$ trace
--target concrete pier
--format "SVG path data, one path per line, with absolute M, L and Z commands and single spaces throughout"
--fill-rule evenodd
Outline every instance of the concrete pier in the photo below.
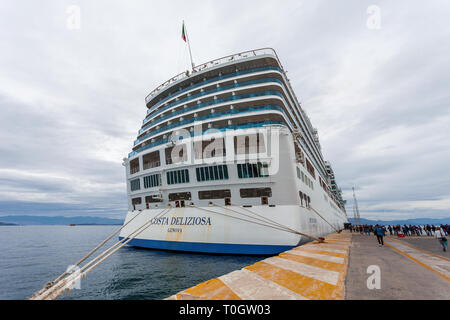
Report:
M 401 239 L 386 236 L 384 248 L 379 246 L 375 236 L 355 234 L 344 232 L 327 236 L 325 243 L 312 242 L 266 259 L 244 268 L 205 282 L 171 296 L 168 300 L 339 300 L 354 300 L 387 299 L 391 300 L 410 299 L 429 299 L 433 300 L 450 299 L 450 260 L 447 253 L 442 252 L 436 239 L 427 237 Z
M 202 299 L 211 300 L 299 300 L 312 299 L 316 300 L 331 299 L 343 299 L 345 294 L 344 286 L 349 254 L 349 248 L 351 244 L 351 235 L 347 233 L 329 235 L 324 243 L 312 242 L 285 252 L 275 257 L 270 257 L 245 268 L 205 282 L 170 297 L 167 299 L 180 300 Z
M 346 299 L 352 300 L 450 300 L 450 261 L 448 252 L 443 252 L 437 240 L 433 237 L 408 237 L 404 239 L 393 237 L 385 237 L 385 247 L 379 247 L 375 237 L 358 234 L 354 234 L 345 286 L 346 286 Z M 367 270 L 371 266 L 378 266 L 380 271 L 380 289 L 368 289 L 367 280 L 370 275 Z

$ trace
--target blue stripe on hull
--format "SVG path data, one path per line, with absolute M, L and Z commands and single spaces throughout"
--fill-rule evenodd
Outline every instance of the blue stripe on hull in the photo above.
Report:
M 275 255 L 293 248 L 296 246 L 268 245 L 256 245 L 234 244 L 206 243 L 186 242 L 152 240 L 142 239 L 133 239 L 127 244 L 131 246 L 152 249 L 177 251 L 194 252 L 206 253 L 227 254 L 261 255 Z M 119 241 L 123 239 L 123 237 L 119 237 Z

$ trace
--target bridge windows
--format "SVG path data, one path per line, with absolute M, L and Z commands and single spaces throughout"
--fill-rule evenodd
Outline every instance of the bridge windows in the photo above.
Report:
M 191 200 L 192 199 L 191 192 L 181 192 L 179 193 L 173 193 L 169 194 L 169 201 L 189 200 Z
M 174 164 L 187 161 L 187 149 L 186 144 L 180 144 L 182 145 L 178 145 L 171 147 L 165 149 L 165 157 L 166 163 L 167 165 Z
M 178 208 L 183 208 L 186 206 L 184 202 L 192 199 L 191 194 L 190 192 L 182 192 L 180 193 L 173 193 L 169 194 L 169 201 L 175 201 L 175 207 Z
M 147 170 L 153 168 L 159 167 L 161 165 L 160 158 L 160 154 L 159 149 L 158 151 L 152 152 L 143 156 L 143 170 Z
M 206 181 L 227 180 L 229 179 L 228 170 L 227 165 L 218 165 L 216 166 L 202 167 L 196 168 L 196 173 L 197 181 L 201 182 Z
M 136 206 L 139 205 L 141 205 L 142 201 L 142 198 L 140 197 L 136 198 L 133 198 L 132 201 L 133 211 L 136 210 Z
M 306 207 L 309 207 L 311 202 L 311 201 L 310 197 L 306 195 L 306 194 L 301 191 L 299 191 L 299 196 L 301 201 L 301 205 L 302 207 L 304 203 Z
M 144 183 L 144 187 L 145 189 L 157 187 L 162 185 L 161 180 L 161 174 L 152 174 L 154 175 L 150 175 L 143 178 Z
M 308 161 L 310 160 L 306 159 L 306 166 L 307 170 L 311 175 L 315 180 L 315 171 L 313 165 Z
M 267 177 L 269 176 L 268 171 L 268 164 L 259 162 L 257 163 L 249 164 L 251 163 L 239 164 L 237 165 L 238 175 L 238 177 L 242 179 L 251 178 L 256 178 Z
M 158 203 L 163 202 L 163 199 L 159 196 L 153 195 L 151 196 L 146 196 L 145 199 L 146 204 L 153 203 Z
M 189 173 L 188 169 L 184 169 L 182 170 L 178 170 L 166 172 L 167 182 L 169 185 L 178 184 L 189 183 Z
M 205 159 L 217 157 L 225 157 L 226 155 L 225 141 L 224 138 L 214 138 L 210 140 L 198 141 L 194 142 L 194 149 L 195 159 Z
M 199 191 L 198 194 L 200 200 L 207 200 L 220 199 L 231 198 L 231 190 L 227 189 L 228 190 L 215 190 Z
M 310 188 L 313 190 L 314 190 L 314 184 L 312 180 L 304 173 L 303 172 L 299 167 L 296 167 L 297 173 L 297 177 L 305 184 Z
M 130 174 L 134 174 L 138 172 L 139 172 L 140 168 L 139 167 L 139 158 L 137 158 L 135 159 L 130 161 Z
M 241 198 L 253 198 L 272 197 L 272 192 L 271 188 L 248 188 L 244 189 L 240 189 L 240 194 Z
M 268 201 L 268 197 L 261 197 L 261 204 L 264 205 L 268 205 L 269 204 Z
M 234 138 L 234 146 L 236 155 L 247 154 L 245 155 L 252 154 L 264 153 L 266 152 L 264 140 L 264 135 L 260 133 L 261 134 L 255 134 L 236 136 Z
M 131 191 L 135 191 L 140 190 L 140 180 L 139 178 L 137 179 L 131 180 L 130 183 Z

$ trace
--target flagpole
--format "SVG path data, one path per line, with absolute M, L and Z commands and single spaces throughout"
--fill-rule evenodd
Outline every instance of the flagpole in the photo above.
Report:
M 186 35 L 186 37 L 188 45 L 190 56 L 191 63 L 192 67 L 192 71 L 194 71 L 194 67 L 195 67 L 192 56 L 191 48 L 186 26 L 184 22 L 184 21 L 183 19 L 183 24 Z

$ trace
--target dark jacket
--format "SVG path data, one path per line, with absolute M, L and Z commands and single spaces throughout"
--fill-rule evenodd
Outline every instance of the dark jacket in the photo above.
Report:
M 383 227 L 377 227 L 375 230 L 375 235 L 379 236 L 383 236 L 384 238 L 385 234 L 385 231 Z

